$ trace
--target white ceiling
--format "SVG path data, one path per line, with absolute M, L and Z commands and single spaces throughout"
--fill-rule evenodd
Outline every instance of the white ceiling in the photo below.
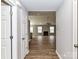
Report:
M 27 8 L 28 11 L 56 11 L 61 4 L 62 4 L 63 0 L 21 0 L 21 3 L 25 6 L 23 7 Z

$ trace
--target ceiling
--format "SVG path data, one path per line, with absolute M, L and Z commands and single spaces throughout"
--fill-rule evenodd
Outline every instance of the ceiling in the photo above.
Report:
M 62 0 L 21 0 L 21 2 L 28 11 L 56 11 L 62 3 L 64 1 Z

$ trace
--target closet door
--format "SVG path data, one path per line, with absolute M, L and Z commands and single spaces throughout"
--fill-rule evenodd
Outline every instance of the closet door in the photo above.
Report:
M 5 5 L 7 4 L 1 2 L 1 59 L 11 59 L 11 41 L 10 37 L 11 33 L 11 15 L 10 11 L 11 7 L 9 5 Z

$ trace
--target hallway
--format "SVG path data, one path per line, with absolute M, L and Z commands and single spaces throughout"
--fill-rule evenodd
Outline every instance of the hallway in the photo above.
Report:
M 77 7 L 78 1 L 76 0 L 33 0 L 35 1 L 31 0 L 1 0 L 1 59 L 78 59 L 78 28 L 78 14 Z
M 27 59 L 58 59 L 58 57 L 55 51 L 55 47 L 56 49 L 55 44 L 55 40 L 54 42 L 55 37 L 53 36 L 38 36 L 34 38 L 33 38 L 30 43 L 30 50 L 29 54 L 24 58 Z

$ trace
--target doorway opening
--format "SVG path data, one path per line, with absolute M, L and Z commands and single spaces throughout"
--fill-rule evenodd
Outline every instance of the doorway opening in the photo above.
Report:
M 56 35 L 56 12 L 54 11 L 29 11 L 28 14 L 29 17 L 28 17 L 30 21 L 30 30 L 31 36 L 29 37 L 32 37 L 29 44 L 30 44 L 30 48 L 29 46 L 30 51 L 28 55 L 27 54 L 26 59 L 34 58 L 34 59 L 38 58 L 36 59 L 40 58 L 51 59 L 53 58 L 58 59 L 58 57 L 56 53 L 55 54 L 56 48 L 56 37 L 55 39 Z

